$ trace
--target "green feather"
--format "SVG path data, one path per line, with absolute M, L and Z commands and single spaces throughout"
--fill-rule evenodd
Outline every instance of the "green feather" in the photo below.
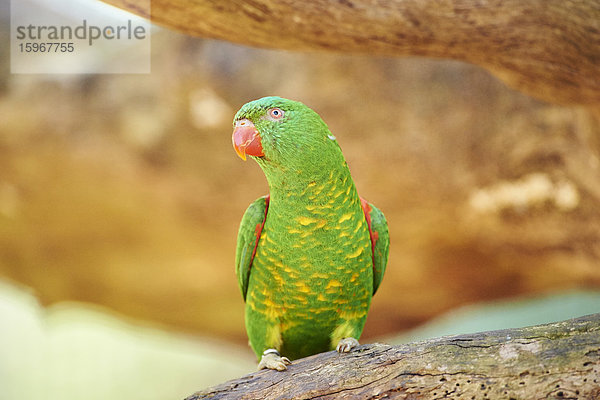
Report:
M 389 252 L 389 235 L 387 222 L 383 213 L 371 203 L 368 203 L 371 209 L 370 215 L 371 225 L 371 230 L 376 233 L 377 236 L 373 250 L 374 275 L 373 286 L 373 295 L 375 294 L 383 279 L 387 263 Z
M 283 355 L 293 359 L 332 349 L 342 337 L 360 338 L 372 296 L 381 282 L 387 260 L 389 241 L 385 219 L 379 210 L 371 206 L 371 230 L 377 230 L 379 235 L 373 251 L 369 227 L 357 192 L 339 145 L 319 115 L 301 103 L 276 97 L 268 97 L 245 104 L 236 115 L 235 120 L 248 119 L 254 123 L 260 135 L 264 157 L 253 157 L 263 170 L 269 184 L 270 202 L 260 198 L 248 208 L 240 226 L 236 258 L 236 272 L 246 304 L 246 327 L 252 348 L 259 357 L 266 348 L 275 348 Z M 266 117 L 268 110 L 274 107 L 282 108 L 285 116 L 277 122 Z M 257 243 L 255 234 L 257 225 L 263 226 Z
M 236 274 L 238 278 L 238 282 L 244 301 L 246 298 L 251 265 L 257 242 L 258 236 L 262 230 L 266 216 L 267 202 L 267 197 L 265 196 L 254 201 L 247 209 L 242 219 L 239 229 L 238 234 L 236 254 Z

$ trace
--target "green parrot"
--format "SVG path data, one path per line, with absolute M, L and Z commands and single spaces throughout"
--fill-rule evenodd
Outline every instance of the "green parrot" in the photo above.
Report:
M 372 297 L 381 283 L 388 259 L 389 239 L 387 223 L 382 212 L 359 196 L 337 140 L 317 113 L 302 103 L 278 97 L 265 97 L 245 104 L 235 115 L 232 139 L 235 150 L 244 161 L 247 155 L 256 160 L 266 176 L 270 194 L 253 202 L 243 216 L 238 234 L 236 254 L 236 274 L 245 304 L 245 324 L 251 347 L 260 359 L 259 368 L 285 370 L 291 360 L 334 349 L 341 353 L 348 352 L 358 345 Z

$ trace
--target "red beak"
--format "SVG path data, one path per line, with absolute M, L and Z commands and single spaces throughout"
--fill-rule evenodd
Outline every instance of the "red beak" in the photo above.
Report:
M 232 137 L 233 147 L 241 159 L 246 160 L 246 155 L 255 156 L 264 156 L 260 135 L 253 123 L 247 119 L 236 121 Z

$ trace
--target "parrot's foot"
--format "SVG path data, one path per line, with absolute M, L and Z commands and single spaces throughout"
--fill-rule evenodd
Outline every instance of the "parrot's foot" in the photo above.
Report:
M 339 341 L 337 346 L 336 349 L 338 353 L 346 353 L 350 352 L 353 348 L 357 347 L 359 344 L 358 340 L 352 337 L 347 337 L 349 338 L 344 338 Z
M 281 371 L 287 370 L 287 365 L 291 365 L 291 361 L 286 357 L 281 357 L 278 351 L 274 349 L 266 349 L 263 353 L 261 360 L 258 366 L 258 370 L 265 369 L 271 369 Z

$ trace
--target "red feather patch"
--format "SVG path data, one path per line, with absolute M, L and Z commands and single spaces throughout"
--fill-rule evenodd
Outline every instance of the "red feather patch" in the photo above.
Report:
M 267 195 L 263 198 L 265 198 L 265 214 L 263 219 L 262 222 L 257 224 L 255 228 L 255 243 L 254 247 L 250 261 L 250 266 L 251 266 L 256 253 L 263 228 L 266 221 L 266 218 L 270 200 L 270 195 Z
M 375 246 L 379 236 L 378 232 L 372 230 L 372 225 L 370 213 L 371 213 L 372 209 L 368 202 L 360 196 L 361 205 L 367 222 L 372 248 L 373 263 L 374 263 L 375 251 Z

